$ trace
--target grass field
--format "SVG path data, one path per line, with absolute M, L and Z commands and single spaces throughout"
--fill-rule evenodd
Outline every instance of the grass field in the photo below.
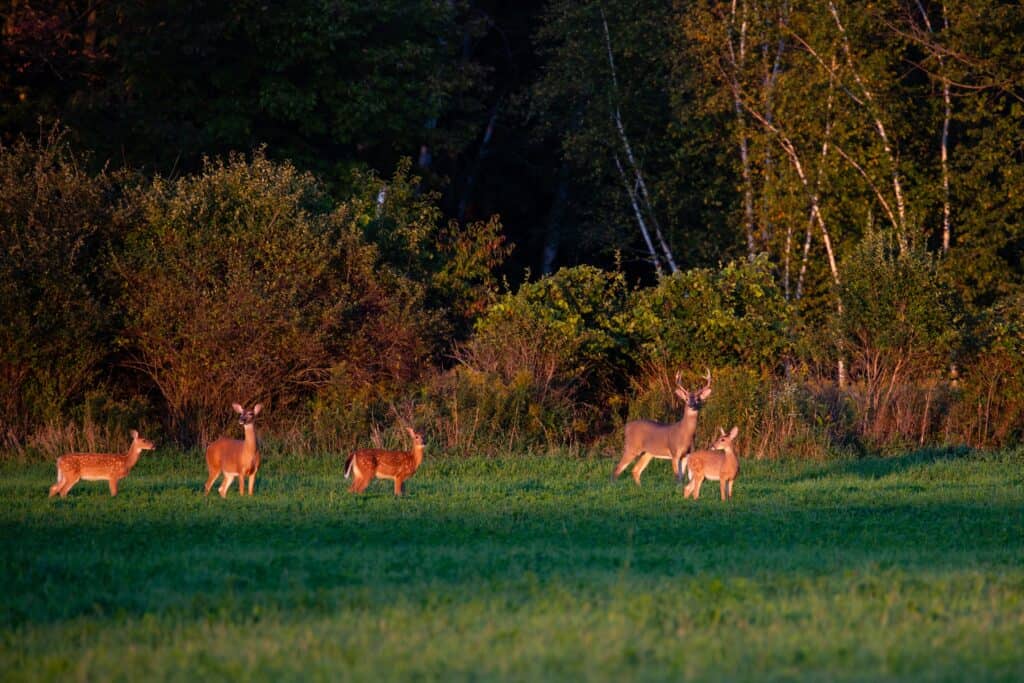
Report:
M 923 452 L 896 458 L 824 463 L 744 461 L 731 505 L 718 501 L 716 484 L 706 483 L 700 502 L 684 501 L 664 461 L 652 463 L 639 490 L 627 476 L 612 484 L 610 459 L 537 458 L 454 460 L 428 457 L 400 500 L 392 497 L 390 482 L 377 481 L 362 498 L 346 494 L 340 458 L 266 458 L 254 498 L 201 496 L 204 468 L 200 454 L 147 453 L 112 500 L 104 482 L 81 482 L 64 501 L 46 498 L 54 465 L 0 462 L 0 676 L 4 681 L 37 680 L 680 680 L 1024 680 L 1024 449 L 1009 453 Z

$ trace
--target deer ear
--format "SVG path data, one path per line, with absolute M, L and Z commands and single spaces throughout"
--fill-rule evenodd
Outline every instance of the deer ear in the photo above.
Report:
M 253 411 L 254 415 L 258 415 L 261 411 L 262 409 L 262 404 L 259 404 L 259 403 L 254 406 Z
M 731 439 L 735 439 L 739 432 L 738 427 L 739 426 L 733 426 L 729 434 L 729 438 Z
M 710 395 L 712 391 L 711 386 L 706 386 L 700 390 L 699 394 L 699 398 L 703 401 L 707 399 Z
M 243 407 L 239 404 L 238 403 L 234 403 L 233 402 L 232 407 L 236 413 L 242 414 L 244 411 Z
M 675 389 L 675 395 L 685 402 L 689 402 L 689 392 L 683 387 L 680 386 Z
M 723 428 L 719 427 L 720 436 L 724 437 L 725 435 L 726 437 L 726 433 Z
M 138 439 L 139 435 L 138 431 L 134 429 L 130 430 L 130 434 L 133 440 L 134 440 Z

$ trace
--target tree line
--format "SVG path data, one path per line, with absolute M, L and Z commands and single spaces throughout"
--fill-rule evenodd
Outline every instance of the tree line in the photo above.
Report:
M 270 432 L 307 450 L 347 446 L 369 430 L 415 420 L 456 451 L 603 445 L 628 416 L 672 418 L 670 379 L 679 368 L 696 378 L 707 365 L 719 376 L 707 416 L 736 425 L 759 454 L 948 443 L 994 446 L 1019 440 L 1022 429 L 1022 156 L 1024 152 L 1024 16 L 1014 3 L 890 1 L 868 5 L 843 2 L 537 2 L 511 10 L 486 2 L 320 2 L 144 5 L 113 2 L 11 2 L 3 19 L 2 123 L 2 433 L 8 446 L 97 438 L 147 419 L 183 445 L 204 441 L 223 429 L 231 400 L 268 402 Z

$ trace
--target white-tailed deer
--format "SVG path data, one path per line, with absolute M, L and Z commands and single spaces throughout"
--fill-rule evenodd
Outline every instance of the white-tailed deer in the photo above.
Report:
M 79 480 L 108 480 L 111 497 L 117 495 L 119 480 L 127 476 L 136 464 L 143 450 L 154 450 L 154 445 L 151 441 L 140 436 L 136 430 L 131 430 L 132 442 L 127 453 L 121 454 L 71 453 L 63 455 L 57 459 L 57 481 L 49 490 L 49 497 L 59 494 L 63 498 Z
M 678 422 L 667 424 L 646 420 L 631 421 L 626 424 L 623 455 L 613 472 L 612 479 L 617 478 L 635 459 L 640 458 L 632 470 L 632 476 L 638 486 L 644 470 L 653 458 L 671 460 L 673 472 L 677 479 L 681 478 L 680 460 L 690 451 L 695 434 L 698 416 L 704 402 L 711 394 L 711 375 L 708 369 L 705 376 L 706 383 L 704 387 L 691 393 L 680 384 L 681 372 L 675 375 L 675 395 L 684 401 L 684 415 Z
M 732 443 L 738 435 L 738 427 L 734 426 L 728 435 L 720 428 L 720 435 L 708 450 L 699 450 L 690 455 L 687 466 L 691 480 L 684 489 L 684 498 L 692 496 L 694 500 L 698 499 L 703 480 L 719 481 L 722 501 L 732 497 L 733 483 L 739 472 L 739 463 Z
M 395 451 L 380 449 L 364 449 L 353 452 L 346 461 L 345 479 L 353 475 L 353 482 L 349 489 L 350 493 L 362 493 L 375 477 L 385 479 L 392 479 L 394 483 L 394 492 L 397 497 L 403 495 L 403 481 L 414 474 L 422 462 L 424 449 L 422 437 L 411 428 L 405 428 L 412 440 L 412 451 Z
M 226 497 L 227 490 L 237 476 L 239 495 L 244 495 L 244 482 L 248 477 L 248 494 L 252 496 L 255 477 L 260 465 L 260 455 L 257 444 L 254 422 L 256 417 L 262 411 L 262 404 L 256 404 L 252 409 L 247 409 L 235 402 L 232 407 L 239 416 L 239 423 L 244 429 L 244 440 L 225 438 L 218 439 L 207 447 L 206 456 L 209 476 L 205 484 L 205 495 L 207 495 L 218 476 L 223 473 L 224 477 L 218 491 L 221 497 Z

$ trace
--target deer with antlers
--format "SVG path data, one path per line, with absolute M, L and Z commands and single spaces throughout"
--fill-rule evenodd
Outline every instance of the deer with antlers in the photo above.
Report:
M 649 420 L 637 420 L 626 423 L 623 455 L 613 472 L 612 479 L 616 479 L 634 460 L 640 459 L 633 467 L 632 476 L 638 486 L 644 470 L 653 458 L 670 460 L 677 480 L 681 480 L 683 469 L 679 464 L 687 455 L 692 447 L 699 413 L 712 390 L 711 372 L 706 368 L 705 385 L 692 393 L 681 385 L 681 372 L 676 373 L 674 394 L 684 401 L 683 417 L 675 423 L 665 424 Z

